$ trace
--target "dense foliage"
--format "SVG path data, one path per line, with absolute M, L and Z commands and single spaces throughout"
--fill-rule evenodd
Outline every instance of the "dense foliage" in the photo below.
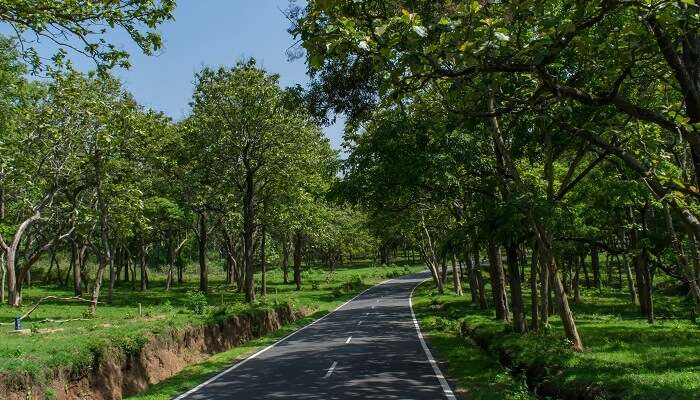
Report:
M 344 111 L 351 119 L 346 142 L 351 152 L 345 184 L 358 202 L 415 239 L 441 291 L 440 258 L 465 260 L 473 297 L 486 305 L 479 255 L 485 249 L 488 256 L 490 281 L 498 318 L 511 319 L 517 333 L 547 325 L 549 292 L 553 290 L 565 332 L 575 350 L 584 348 L 568 303 L 577 293 L 583 274 L 587 284 L 601 287 L 601 254 L 619 261 L 618 265 L 643 316 L 654 323 L 654 284 L 662 275 L 674 278 L 700 304 L 700 258 L 697 245 L 700 234 L 698 191 L 700 108 L 700 10 L 695 1 L 451 1 L 312 1 L 291 11 L 297 22 L 292 30 L 306 50 L 319 112 Z M 525 257 L 538 265 L 529 278 L 532 295 L 528 328 L 523 293 Z M 593 278 L 589 281 L 586 259 L 590 256 Z M 504 249 L 507 269 L 500 265 Z M 455 291 L 462 290 L 455 278 Z

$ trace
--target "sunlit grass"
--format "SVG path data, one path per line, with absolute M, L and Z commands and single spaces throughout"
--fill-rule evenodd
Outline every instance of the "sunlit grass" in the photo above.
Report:
M 523 400 L 531 398 L 526 387 L 499 364 L 498 359 L 491 356 L 483 351 L 469 340 L 459 336 L 459 326 L 460 318 L 464 315 L 459 306 L 463 305 L 462 299 L 448 294 L 440 296 L 433 293 L 432 282 L 426 282 L 416 289 L 413 299 L 415 312 L 420 324 L 421 331 L 428 336 L 432 347 L 436 352 L 435 356 L 446 364 L 446 374 L 457 382 L 456 394 L 462 398 L 478 400 Z
M 430 325 L 430 318 L 436 319 L 432 324 L 449 326 L 454 333 L 461 322 L 476 330 L 478 337 L 489 344 L 491 359 L 497 359 L 501 353 L 506 353 L 515 365 L 524 366 L 540 365 L 552 367 L 548 381 L 571 390 L 593 387 L 602 388 L 606 398 L 640 400 L 672 399 L 687 400 L 700 398 L 700 327 L 690 320 L 690 303 L 681 296 L 669 295 L 657 291 L 655 300 L 657 315 L 661 317 L 653 326 L 640 317 L 638 308 L 629 302 L 628 293 L 607 289 L 600 291 L 593 289 L 583 290 L 581 304 L 571 304 L 585 348 L 583 353 L 572 353 L 564 336 L 559 318 L 555 315 L 550 317 L 551 326 L 546 332 L 517 335 L 512 333 L 509 325 L 494 320 L 493 311 L 481 311 L 471 306 L 469 293 L 460 299 L 450 294 L 441 296 L 425 286 L 420 295 L 432 304 L 433 317 L 425 317 Z M 526 304 L 529 304 L 529 293 L 526 293 Z

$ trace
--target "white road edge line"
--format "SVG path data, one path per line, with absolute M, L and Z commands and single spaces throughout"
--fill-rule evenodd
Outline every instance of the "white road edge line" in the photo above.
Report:
M 328 370 L 324 377 L 324 379 L 330 377 L 330 376 L 333 372 L 337 365 L 337 361 L 334 361 Z
M 409 296 L 409 304 L 414 325 L 416 329 L 420 343 L 434 371 L 447 398 L 451 400 L 457 400 L 447 381 L 441 371 L 436 361 L 433 357 L 421 332 L 413 307 L 412 300 L 413 294 L 416 288 L 426 281 L 423 281 L 415 286 L 412 290 Z
M 174 398 L 173 400 L 182 400 L 225 375 L 243 365 L 250 360 L 253 359 L 300 332 L 319 322 L 361 296 L 370 290 L 378 286 L 380 286 L 394 280 L 393 278 L 382 282 L 365 290 L 339 306 L 329 313 L 293 332 L 267 347 L 259 351 L 209 379 L 190 390 Z
M 350 336 L 346 341 L 345 343 L 347 344 L 350 343 L 350 342 L 352 338 L 352 336 Z

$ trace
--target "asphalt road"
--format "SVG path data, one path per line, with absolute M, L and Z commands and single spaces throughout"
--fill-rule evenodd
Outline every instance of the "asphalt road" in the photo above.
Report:
M 405 399 L 430 400 L 455 398 L 442 375 L 418 329 L 410 304 L 411 291 L 429 275 L 424 273 L 391 280 L 372 288 L 340 307 L 334 312 L 241 362 L 180 397 L 176 400 L 273 399 L 371 399 L 384 400 Z

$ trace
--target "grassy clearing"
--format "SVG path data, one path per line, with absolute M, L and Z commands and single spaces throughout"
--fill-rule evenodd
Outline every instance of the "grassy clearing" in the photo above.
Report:
M 458 386 L 454 392 L 461 398 L 477 400 L 523 400 L 531 398 L 525 385 L 516 379 L 494 359 L 468 340 L 459 336 L 459 321 L 464 314 L 460 308 L 451 306 L 453 304 L 461 304 L 462 299 L 449 295 L 438 296 L 433 290 L 432 282 L 428 281 L 417 288 L 414 293 L 413 301 L 415 314 L 420 323 L 421 331 L 428 336 L 432 347 L 436 353 L 436 357 L 447 363 L 447 374 L 457 382 Z
M 397 265 L 382 268 L 366 264 L 336 268 L 334 272 L 322 267 L 305 268 L 303 291 L 295 291 L 293 285 L 283 285 L 281 271 L 273 270 L 268 273 L 269 296 L 247 305 L 241 294 L 223 284 L 223 276 L 214 274 L 210 278 L 211 293 L 206 297 L 207 305 L 201 314 L 194 312 L 195 306 L 190 293 L 198 287 L 195 276 L 187 276 L 186 283 L 167 292 L 158 273 L 152 272 L 151 288 L 144 292 L 131 290 L 131 283 L 120 283 L 115 291 L 113 304 L 99 306 L 96 317 L 61 324 L 44 320 L 61 320 L 85 317 L 86 303 L 51 301 L 41 305 L 23 325 L 33 331 L 32 336 L 17 336 L 10 333 L 14 316 L 24 314 L 37 299 L 49 295 L 70 297 L 73 293 L 60 288 L 36 286 L 25 291 L 23 308 L 17 309 L 0 306 L 0 323 L 9 324 L 0 326 L 0 375 L 6 383 L 29 376 L 36 382 L 44 382 L 52 377 L 53 371 L 58 369 L 78 374 L 89 371 L 97 357 L 109 347 L 118 347 L 127 353 L 139 351 L 149 336 L 188 325 L 205 324 L 215 319 L 286 304 L 299 308 L 323 311 L 331 309 L 360 291 L 387 278 L 394 277 L 423 269 L 419 266 Z M 106 301 L 106 288 L 102 299 Z M 143 312 L 139 316 L 139 303 Z
M 654 326 L 639 317 L 637 307 L 629 303 L 629 296 L 621 291 L 583 289 L 581 303 L 572 305 L 586 350 L 579 354 L 572 353 L 564 336 L 558 316 L 551 316 L 551 328 L 541 333 L 532 333 L 522 336 L 511 333 L 509 325 L 494 321 L 492 311 L 483 312 L 471 306 L 469 294 L 461 298 L 450 295 L 440 296 L 425 287 L 421 293 L 432 306 L 434 322 L 429 324 L 449 326 L 452 333 L 462 321 L 475 331 L 477 336 L 488 344 L 492 359 L 505 352 L 516 366 L 526 367 L 536 365 L 553 366 L 546 381 L 556 387 L 579 391 L 592 387 L 603 388 L 604 398 L 617 399 L 658 400 L 662 399 L 687 400 L 700 398 L 700 327 L 690 320 L 690 303 L 681 296 L 657 292 L 655 302 L 658 316 L 663 317 Z

